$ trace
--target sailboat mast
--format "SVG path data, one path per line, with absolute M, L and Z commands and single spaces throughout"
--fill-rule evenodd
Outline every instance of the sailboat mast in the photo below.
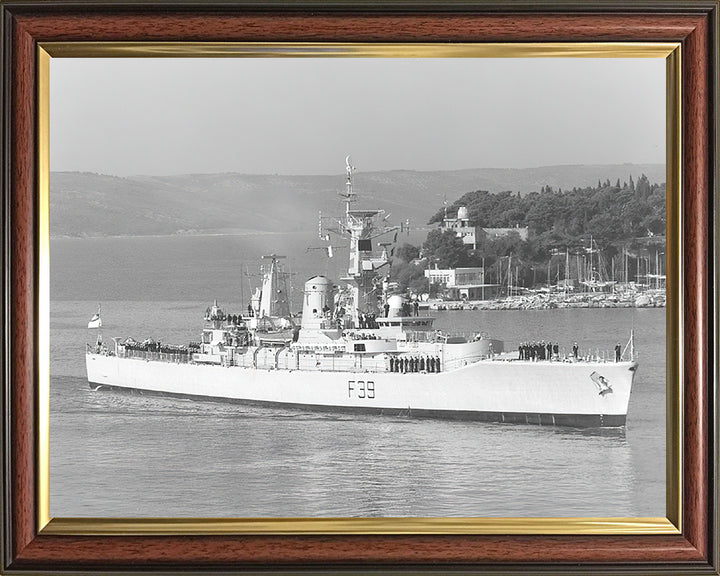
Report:
M 626 285 L 628 282 L 628 271 L 627 252 L 626 248 L 623 246 L 622 252 L 623 262 L 623 280 Z
M 486 281 L 485 270 L 485 258 L 483 255 L 482 260 L 482 299 L 484 302 L 485 298 L 485 285 Z
M 511 254 L 508 258 L 508 296 L 512 296 L 512 270 L 511 265 L 512 257 Z
M 560 264 L 558 261 L 557 268 L 557 273 L 554 284 L 557 289 L 557 283 L 559 283 L 560 277 Z
M 580 254 L 576 252 L 576 262 L 578 285 L 579 285 L 582 280 L 581 275 Z
M 566 246 L 566 252 L 565 273 L 565 278 L 564 291 L 566 295 L 568 290 L 569 274 L 569 250 Z

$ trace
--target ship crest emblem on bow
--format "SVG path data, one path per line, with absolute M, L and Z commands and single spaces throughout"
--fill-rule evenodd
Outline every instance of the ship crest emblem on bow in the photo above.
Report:
M 613 392 L 612 386 L 606 378 L 594 370 L 590 375 L 591 380 L 594 382 L 598 389 L 599 395 L 603 396 L 609 393 Z

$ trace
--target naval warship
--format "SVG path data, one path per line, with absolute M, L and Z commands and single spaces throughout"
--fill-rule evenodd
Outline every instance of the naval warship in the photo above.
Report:
M 632 333 L 622 353 L 609 357 L 548 354 L 539 357 L 506 350 L 503 342 L 480 330 L 472 336 L 454 335 L 434 328 L 434 317 L 420 314 L 401 294 L 393 294 L 388 272 L 391 256 L 388 252 L 402 227 L 389 225 L 383 210 L 356 208 L 357 195 L 353 188 L 354 168 L 346 158 L 347 181 L 343 193 L 345 212 L 325 227 L 321 218 L 320 237 L 329 242 L 331 232 L 344 237 L 350 247 L 347 274 L 335 281 L 323 275 L 312 276 L 304 284 L 301 318 L 296 322 L 286 304 L 287 290 L 278 287 L 279 256 L 269 255 L 261 293 L 242 314 L 227 313 L 216 301 L 206 310 L 199 342 L 176 346 L 116 337 L 109 344 L 99 339 L 85 348 L 88 383 L 95 390 L 115 388 L 196 398 L 218 399 L 260 405 L 331 411 L 576 427 L 624 427 L 637 367 Z

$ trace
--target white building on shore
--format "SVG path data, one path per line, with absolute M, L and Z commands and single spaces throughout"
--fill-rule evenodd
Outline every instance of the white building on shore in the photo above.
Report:
M 509 235 L 511 233 L 517 233 L 523 241 L 527 241 L 529 232 L 528 227 L 519 227 L 519 226 L 507 228 L 487 228 L 471 226 L 466 206 L 460 206 L 456 217 L 445 217 L 440 226 L 441 230 L 453 230 L 457 237 L 461 238 L 464 244 L 470 246 L 473 250 L 477 248 L 478 238 L 483 237 L 487 237 L 492 239 Z
M 443 289 L 448 297 L 452 299 L 483 300 L 496 297 L 498 284 L 486 283 L 485 278 L 485 270 L 481 267 L 469 267 L 467 268 L 443 269 L 438 268 L 425 270 L 425 277 L 428 278 L 429 284 Z

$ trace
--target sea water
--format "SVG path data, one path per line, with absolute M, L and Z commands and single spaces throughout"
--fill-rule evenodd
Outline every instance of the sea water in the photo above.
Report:
M 221 402 L 189 400 L 89 388 L 84 366 L 85 342 L 94 342 L 98 332 L 85 327 L 101 301 L 104 337 L 152 338 L 167 343 L 198 341 L 205 309 L 215 297 L 227 312 L 240 313 L 259 278 L 250 263 L 259 253 L 287 252 L 287 238 L 269 235 L 262 237 L 192 237 L 61 239 L 51 241 L 50 513 L 62 517 L 373 517 L 608 516 L 665 516 L 665 309 L 565 309 L 522 311 L 433 311 L 438 328 L 461 332 L 487 332 L 513 350 L 521 341 L 552 340 L 567 352 L 576 340 L 585 351 L 611 351 L 619 340 L 623 346 L 633 328 L 640 361 L 625 429 L 581 429 L 325 413 L 299 409 L 261 408 Z M 324 273 L 336 278 L 344 262 L 332 262 L 299 252 L 287 265 L 296 272 L 296 291 L 312 273 Z

